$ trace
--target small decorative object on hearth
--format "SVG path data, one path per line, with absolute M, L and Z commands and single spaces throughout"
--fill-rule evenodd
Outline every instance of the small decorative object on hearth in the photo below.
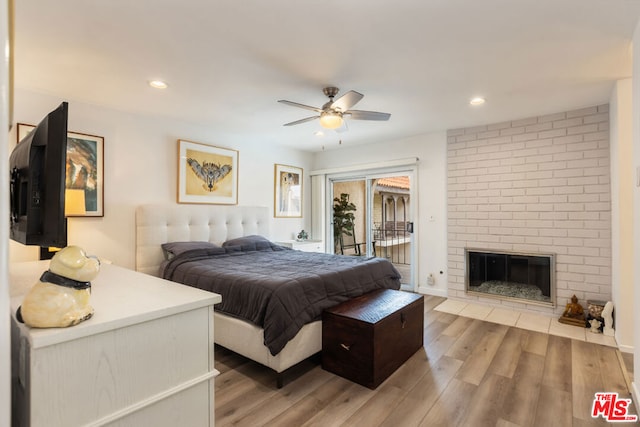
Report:
M 583 327 L 587 327 L 584 310 L 582 306 L 578 302 L 578 298 L 574 294 L 569 302 L 566 306 L 565 310 L 562 315 L 559 319 L 559 322 L 572 325 Z
M 308 234 L 305 230 L 301 230 L 299 234 L 298 232 L 297 239 L 299 241 L 304 241 L 308 239 Z
M 606 301 L 588 300 L 587 303 L 587 321 L 593 330 L 593 326 L 590 320 L 596 320 L 600 321 L 598 329 L 599 332 L 603 332 L 604 318 L 603 320 L 602 313 L 606 303 Z
M 590 328 L 590 332 L 595 333 L 601 333 L 601 331 L 600 329 L 602 325 L 602 322 L 595 318 L 592 319 L 588 321 L 591 327 Z
M 615 331 L 613 327 L 614 323 L 613 316 L 613 303 L 609 300 L 605 305 L 602 312 L 602 316 L 604 320 L 603 334 L 607 336 L 614 336 Z

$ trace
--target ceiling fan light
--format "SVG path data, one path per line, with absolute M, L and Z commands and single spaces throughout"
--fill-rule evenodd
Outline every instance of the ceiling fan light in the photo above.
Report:
M 156 89 L 166 89 L 168 86 L 169 85 L 165 82 L 161 80 L 152 80 L 147 83 L 150 85 L 150 86 Z
M 343 118 L 338 114 L 330 112 L 322 112 L 320 118 L 320 123 L 322 127 L 329 129 L 335 129 L 340 128 L 343 124 Z

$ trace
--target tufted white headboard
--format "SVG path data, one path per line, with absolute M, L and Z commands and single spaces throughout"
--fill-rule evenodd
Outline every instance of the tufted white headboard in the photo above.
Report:
M 251 235 L 261 235 L 269 238 L 269 211 L 268 207 L 204 205 L 174 205 L 143 205 L 138 207 L 136 211 L 136 270 L 145 273 L 158 276 L 161 263 L 165 259 L 160 245 L 167 242 L 188 241 L 208 241 L 213 243 L 220 244 L 229 239 Z

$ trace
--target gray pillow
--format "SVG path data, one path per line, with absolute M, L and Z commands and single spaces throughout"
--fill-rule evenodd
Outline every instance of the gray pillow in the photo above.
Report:
M 221 245 L 229 251 L 239 251 L 237 250 L 246 251 L 273 250 L 275 245 L 265 237 L 258 235 L 249 235 L 251 236 L 246 236 L 228 240 Z
M 181 254 L 192 250 L 213 249 L 220 248 L 220 246 L 209 242 L 201 241 L 189 241 L 185 242 L 170 242 L 162 244 L 162 249 L 166 260 L 170 260 L 174 257 Z

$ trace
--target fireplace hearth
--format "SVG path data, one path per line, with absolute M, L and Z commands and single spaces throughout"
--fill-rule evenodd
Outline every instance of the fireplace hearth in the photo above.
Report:
M 549 306 L 555 306 L 555 255 L 551 254 L 504 252 L 476 249 L 465 249 L 466 275 L 465 279 L 467 293 L 476 295 L 515 300 Z

